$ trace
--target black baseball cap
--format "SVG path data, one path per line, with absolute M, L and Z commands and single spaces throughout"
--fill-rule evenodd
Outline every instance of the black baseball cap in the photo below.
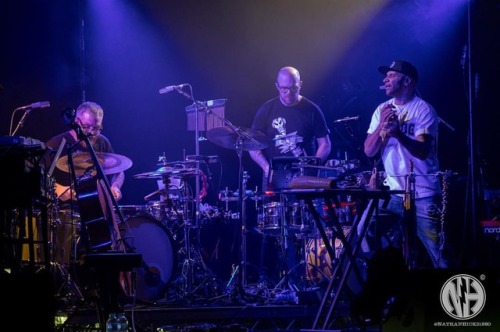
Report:
M 399 60 L 394 60 L 389 67 L 385 66 L 382 66 L 378 67 L 379 72 L 380 72 L 385 75 L 388 71 L 395 71 L 406 75 L 410 77 L 416 81 L 418 81 L 418 72 L 416 68 L 410 63 L 405 61 Z

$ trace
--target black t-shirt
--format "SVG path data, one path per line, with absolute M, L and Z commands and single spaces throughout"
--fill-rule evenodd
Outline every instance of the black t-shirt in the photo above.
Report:
M 316 138 L 324 137 L 330 134 L 323 114 L 319 106 L 307 98 L 303 97 L 299 103 L 293 106 L 286 106 L 281 103 L 279 97 L 275 97 L 262 105 L 257 112 L 253 122 L 252 128 L 265 134 L 272 139 L 270 146 L 263 151 L 269 161 L 275 157 L 285 157 L 314 156 L 317 148 Z

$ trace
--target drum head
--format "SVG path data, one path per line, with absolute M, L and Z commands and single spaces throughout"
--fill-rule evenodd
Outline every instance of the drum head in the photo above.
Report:
M 136 297 L 140 300 L 147 301 L 155 301 L 164 296 L 168 284 L 173 274 L 175 265 L 177 267 L 177 259 L 174 253 L 173 242 L 169 231 L 157 220 L 149 216 L 139 216 L 130 218 L 126 220 L 127 230 L 123 231 L 122 237 L 125 241 L 126 247 L 133 252 L 142 254 L 143 266 L 137 269 Z

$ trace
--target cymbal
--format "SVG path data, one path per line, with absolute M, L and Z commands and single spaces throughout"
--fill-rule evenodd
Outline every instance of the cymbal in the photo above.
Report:
M 146 172 L 137 174 L 133 176 L 136 179 L 162 179 L 165 177 L 185 176 L 192 175 L 197 175 L 197 168 L 186 168 L 182 169 L 169 167 L 161 167 L 154 171 L 150 172 Z
M 158 161 L 157 166 L 172 166 L 175 168 L 184 167 L 184 165 L 195 165 L 195 161 L 174 161 L 170 162 L 159 162 Z
M 237 150 L 238 148 L 238 142 L 241 142 L 241 150 L 249 151 L 250 150 L 261 150 L 266 148 L 269 146 L 270 140 L 264 133 L 250 128 L 238 128 L 234 129 L 226 126 L 224 127 L 219 127 L 211 129 L 207 132 L 208 139 L 215 144 L 225 148 Z
M 105 175 L 114 174 L 119 173 L 128 169 L 133 165 L 132 161 L 128 158 L 122 155 L 111 153 L 96 152 L 97 159 Z M 75 169 L 76 176 L 81 176 L 88 170 L 94 167 L 94 164 L 90 153 L 86 152 L 80 152 L 72 155 L 73 164 Z M 68 156 L 64 156 L 59 158 L 55 166 L 62 171 L 69 172 Z

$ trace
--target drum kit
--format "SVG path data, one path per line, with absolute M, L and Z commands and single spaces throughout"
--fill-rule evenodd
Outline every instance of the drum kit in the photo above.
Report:
M 136 296 L 141 301 L 158 301 L 173 287 L 183 293 L 176 296 L 183 296 L 201 287 L 197 282 L 217 279 L 205 263 L 200 252 L 200 229 L 215 220 L 233 221 L 241 230 L 239 257 L 240 268 L 233 269 L 233 273 L 239 270 L 240 275 L 232 275 L 230 281 L 235 280 L 245 286 L 247 278 L 245 267 L 247 263 L 246 252 L 247 232 L 245 202 L 252 201 L 258 211 L 256 229 L 261 236 L 278 238 L 284 235 L 301 242 L 301 260 L 306 266 L 303 277 L 312 282 L 317 282 L 330 276 L 333 262 L 328 260 L 322 241 L 317 233 L 311 212 L 303 202 L 285 199 L 275 201 L 256 190 L 246 190 L 247 172 L 243 171 L 240 163 L 240 176 L 238 188 L 234 191 L 227 188 L 219 193 L 218 199 L 226 205 L 224 210 L 201 202 L 207 190 L 206 176 L 200 168 L 200 158 L 188 158 L 184 161 L 169 161 L 163 156 L 158 159 L 157 170 L 135 174 L 134 179 L 157 181 L 159 189 L 145 196 L 146 205 L 122 205 L 118 208 L 124 222 L 119 227 L 127 247 L 142 255 L 146 268 L 138 268 L 136 284 Z M 65 280 L 61 287 L 80 298 L 81 293 L 68 270 L 72 264 L 77 262 L 79 237 L 80 218 L 77 212 L 61 209 L 55 204 L 52 221 L 50 245 L 52 260 Z M 265 135 L 251 129 L 224 126 L 211 129 L 207 132 L 208 139 L 219 146 L 237 151 L 241 159 L 241 152 L 266 148 L 270 142 Z M 344 174 L 351 173 L 359 167 L 359 161 L 349 161 L 329 160 L 324 167 L 316 164 L 300 165 L 318 172 L 319 177 L 333 177 L 337 179 Z M 126 171 L 133 165 L 128 157 L 112 153 L 95 153 L 105 175 Z M 349 225 L 357 215 L 356 203 L 347 200 L 340 206 L 334 207 L 342 224 L 349 230 Z M 72 163 L 77 176 L 91 175 L 93 163 L 89 155 L 85 153 L 73 154 Z M 70 165 L 67 156 L 57 159 L 56 168 L 69 173 Z M 194 193 L 186 181 L 195 178 L 202 188 Z M 342 244 L 331 235 L 332 246 L 341 252 Z M 229 206 L 232 202 L 239 203 L 237 212 L 230 210 Z M 318 203 L 320 214 L 326 218 L 325 207 Z M 361 175 L 354 175 L 358 183 Z M 212 287 L 220 289 L 220 284 Z M 351 181 L 347 176 L 344 181 Z M 152 199 L 159 195 L 159 200 Z

